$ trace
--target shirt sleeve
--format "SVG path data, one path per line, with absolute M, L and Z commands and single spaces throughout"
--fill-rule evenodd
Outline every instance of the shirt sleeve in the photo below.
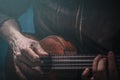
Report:
M 2 24 L 6 21 L 10 19 L 12 19 L 12 17 L 10 17 L 1 13 L 0 14 L 0 28 Z
M 32 3 L 31 1 L 33 0 L 0 0 L 0 25 L 7 20 L 11 18 L 14 18 L 15 19 L 22 15 L 29 7 Z

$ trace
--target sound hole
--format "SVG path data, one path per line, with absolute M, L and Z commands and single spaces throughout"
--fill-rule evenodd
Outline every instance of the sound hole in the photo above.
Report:
M 40 59 L 42 63 L 41 67 L 43 74 L 48 74 L 50 72 L 52 65 L 52 59 L 50 55 L 49 56 L 41 57 Z

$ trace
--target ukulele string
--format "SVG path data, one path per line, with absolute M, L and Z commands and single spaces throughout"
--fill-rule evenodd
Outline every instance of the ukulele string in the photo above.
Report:
M 81 69 L 86 68 L 87 65 L 88 68 L 92 68 L 92 63 L 95 56 L 81 56 L 75 55 L 77 56 L 54 56 L 50 57 L 52 58 L 52 65 L 51 69 Z M 116 56 L 117 60 L 117 65 L 120 70 L 120 56 Z M 47 60 L 47 65 L 44 66 L 45 69 L 46 67 L 46 69 L 50 67 L 51 65 L 50 63 L 49 65 L 49 60 Z

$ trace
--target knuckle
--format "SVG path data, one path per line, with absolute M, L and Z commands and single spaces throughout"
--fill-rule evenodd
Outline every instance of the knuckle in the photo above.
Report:
M 21 58 L 21 54 L 15 54 L 14 57 L 15 62 L 16 61 Z
M 26 51 L 28 48 L 27 47 L 23 47 L 21 50 L 22 53 L 26 52 Z
M 38 45 L 38 41 L 32 41 L 32 44 L 36 45 L 37 43 Z
M 39 41 L 35 41 L 31 43 L 30 47 L 40 47 L 39 43 L 37 42 Z
M 22 55 L 19 53 L 18 53 L 14 56 L 19 57 Z
M 38 61 L 39 60 L 39 56 L 33 56 L 33 62 Z

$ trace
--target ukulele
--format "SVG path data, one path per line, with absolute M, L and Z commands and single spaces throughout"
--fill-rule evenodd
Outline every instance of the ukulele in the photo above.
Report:
M 42 73 L 38 75 L 42 75 L 42 77 L 41 76 L 37 76 L 37 77 L 35 80 L 39 80 L 39 78 L 37 78 L 39 77 L 43 79 L 42 80 L 46 79 L 44 80 L 59 80 L 58 78 L 60 78 L 60 80 L 61 80 L 65 80 L 61 78 L 61 74 L 63 78 L 67 76 L 68 76 L 68 77 L 64 79 L 68 79 L 72 78 L 71 80 L 76 80 L 72 77 L 76 77 L 78 73 L 78 70 L 82 70 L 86 68 L 86 67 L 91 68 L 92 68 L 92 64 L 93 60 L 96 56 L 96 55 L 89 54 L 85 55 L 79 54 L 78 56 L 76 48 L 71 42 L 65 40 L 61 37 L 55 35 L 49 36 L 39 41 L 40 44 L 45 51 L 49 53 L 49 56 L 45 56 L 40 58 L 41 63 L 36 66 L 38 66 L 42 69 L 41 70 Z M 6 71 L 7 75 L 6 73 L 8 79 L 14 78 L 14 80 L 19 80 L 19 76 L 16 71 L 15 67 L 13 63 L 14 63 L 13 59 L 12 50 L 9 50 L 6 60 Z M 120 56 L 116 56 L 116 58 L 117 68 L 120 69 Z M 25 35 L 30 38 L 34 39 L 36 38 L 34 38 L 29 35 Z M 34 67 L 36 67 L 35 65 Z M 31 80 L 33 80 L 32 78 Z

